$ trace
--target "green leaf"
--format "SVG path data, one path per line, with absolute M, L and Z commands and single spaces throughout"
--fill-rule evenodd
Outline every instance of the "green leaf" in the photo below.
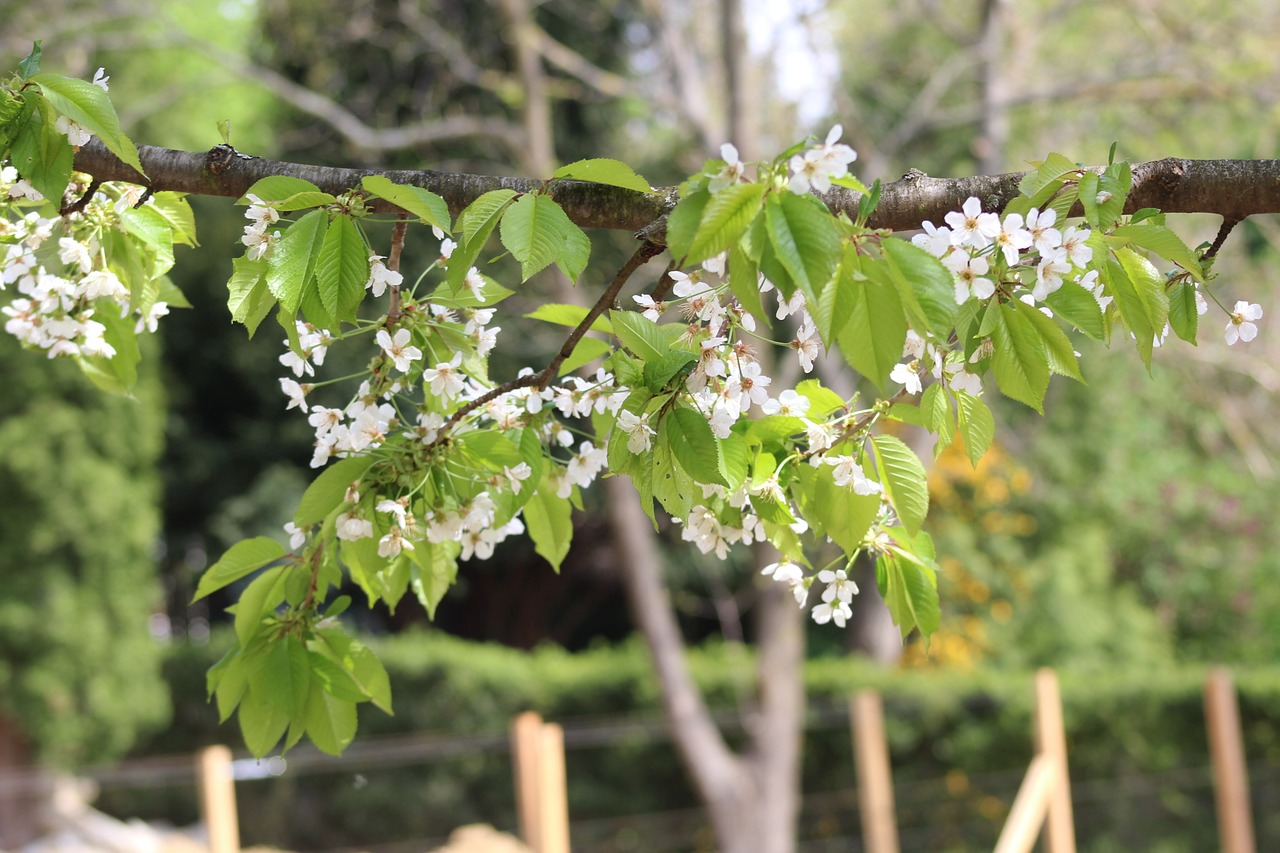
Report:
M 122 132 L 117 114 L 105 90 L 88 81 L 46 73 L 39 73 L 30 78 L 39 85 L 44 96 L 55 109 L 99 138 L 106 147 L 122 161 L 133 168 L 140 174 L 144 174 L 135 144 Z
M 19 63 L 19 74 L 25 79 L 29 79 L 33 76 L 38 73 L 42 55 L 42 40 L 35 40 L 32 49 Z
M 893 368 L 901 358 L 907 330 L 907 323 L 897 291 L 891 286 L 870 280 L 855 281 L 843 274 L 836 285 L 849 291 L 852 304 L 852 310 L 837 339 L 842 353 L 849 365 L 883 389 Z
M 412 562 L 410 586 L 419 602 L 427 612 L 430 619 L 433 619 L 438 605 L 456 579 L 457 563 L 450 555 L 443 544 L 434 544 L 421 540 L 409 554 Z
M 961 433 L 964 439 L 966 452 L 974 468 L 993 442 L 995 427 L 994 419 L 990 410 L 982 400 L 965 392 L 956 392 Z
M 355 312 L 363 298 L 369 275 L 369 248 L 359 230 L 349 217 L 341 215 L 334 217 L 325 234 L 316 263 L 315 272 L 320 298 L 327 312 L 337 321 L 354 321 Z
M 325 691 L 318 680 L 312 680 L 305 715 L 305 724 L 307 733 L 317 748 L 330 755 L 338 755 L 353 741 L 357 728 L 357 716 L 355 703 L 334 697 Z
M 678 375 L 687 375 L 698 360 L 697 356 L 687 350 L 678 349 L 667 352 L 655 360 L 647 362 L 644 369 L 644 384 L 651 391 L 658 393 L 665 389 L 674 377 Z
M 562 210 L 549 196 L 537 194 L 525 194 L 507 209 L 500 222 L 500 237 L 503 244 L 522 267 L 522 282 L 553 262 L 568 240 L 568 231 L 572 224 Z
M 1079 184 L 1079 198 L 1085 213 L 1086 220 L 1093 229 L 1103 231 L 1109 230 L 1122 213 L 1125 201 L 1130 190 L 1132 182 L 1131 168 L 1127 162 L 1111 164 L 1101 175 L 1091 172 L 1085 174 Z
M 325 692 L 336 698 L 357 703 L 365 701 L 369 698 L 365 692 L 357 683 L 350 673 L 323 651 L 309 650 L 309 667 L 312 678 L 319 683 Z M 327 650 L 327 647 L 317 644 L 321 648 Z
M 822 385 L 818 379 L 805 379 L 798 383 L 795 390 L 810 401 L 810 409 L 808 415 L 812 420 L 819 420 L 826 417 L 834 411 L 844 409 L 846 403 L 838 394 Z
M 1011 305 L 1035 327 L 1039 333 L 1048 359 L 1048 365 L 1051 372 L 1084 382 L 1072 344 L 1063 330 L 1054 319 L 1050 318 L 1033 306 L 1020 301 L 1014 301 L 1006 304 Z
M 917 627 L 926 638 L 936 631 L 940 623 L 940 610 L 936 585 L 936 572 L 930 568 L 897 555 L 886 554 L 878 558 L 879 568 L 886 580 L 884 598 L 894 621 L 899 627 L 904 639 Z
M 1079 166 L 1073 161 L 1059 153 L 1050 153 L 1043 161 L 1037 164 L 1037 169 L 1024 176 L 1019 185 L 1020 192 L 1032 200 L 1031 207 L 1041 206 L 1047 200 L 1047 196 L 1042 197 L 1041 191 L 1055 184 L 1060 185 L 1060 181 L 1065 177 L 1080 170 Z
M 238 543 L 227 550 L 219 560 L 202 575 L 192 602 L 197 601 L 214 592 L 258 570 L 283 556 L 286 552 L 282 545 L 270 537 L 256 537 Z
M 427 224 L 438 228 L 448 233 L 452 231 L 451 221 L 447 204 L 442 197 L 430 191 L 415 186 L 396 184 L 382 175 L 369 175 L 362 178 L 362 187 L 369 194 L 391 202 Z
M 302 302 L 305 290 L 309 289 L 313 278 L 316 259 L 321 249 L 328 226 L 328 215 L 324 211 L 314 210 L 289 226 L 268 257 L 267 285 L 271 293 L 279 300 L 282 310 L 288 315 L 294 315 Z
M 448 285 L 456 289 L 461 287 L 464 280 L 511 201 L 516 195 L 515 191 L 507 189 L 489 191 L 480 196 L 458 216 L 458 225 L 463 231 L 463 238 L 454 249 L 447 263 L 446 281 Z
M 244 324 L 252 337 L 261 322 L 277 302 L 266 283 L 267 262 L 263 259 L 251 260 L 242 256 L 233 259 L 233 274 L 228 283 L 228 306 L 234 321 Z
M 812 522 L 819 533 L 829 536 L 847 555 L 851 555 L 859 549 L 879 510 L 880 498 L 876 495 L 858 495 L 846 488 L 835 485 L 831 466 L 824 465 L 816 470 L 805 465 L 800 468 L 802 478 L 811 481 L 811 491 L 802 494 L 802 513 Z
M 744 251 L 740 243 L 731 248 L 727 270 L 730 290 L 742 308 L 751 314 L 766 327 L 770 324 L 771 319 L 764 309 L 761 300 L 758 264 Z
M 918 531 L 928 510 L 929 498 L 925 470 L 919 458 L 905 443 L 893 436 L 872 436 L 871 441 L 876 453 L 879 478 L 886 489 L 899 519 L 912 536 Z
M 663 423 L 667 425 L 670 445 L 673 455 L 682 468 L 698 483 L 729 485 L 722 471 L 719 446 L 707 420 L 699 411 L 679 405 L 668 413 Z
M 524 315 L 525 318 L 532 319 L 572 328 L 576 328 L 585 318 L 589 312 L 587 308 L 575 305 L 567 304 L 550 303 L 541 305 L 534 311 Z M 609 320 L 602 315 L 596 318 L 590 326 L 590 330 L 607 334 L 613 334 L 613 328 Z
M 713 194 L 703 209 L 702 217 L 685 256 L 684 264 L 693 265 L 725 252 L 741 237 L 761 209 L 765 190 L 764 185 L 753 183 L 739 183 L 728 186 Z
M 183 193 L 163 191 L 153 195 L 152 204 L 145 207 L 163 218 L 168 223 L 171 233 L 171 239 L 173 243 L 194 247 L 198 246 L 194 214 Z
M 568 499 L 560 498 L 544 488 L 539 489 L 524 507 L 524 517 L 530 536 L 534 543 L 536 552 L 549 562 L 554 570 L 558 572 L 562 562 L 569 550 L 573 534 L 572 507 Z
M 239 707 L 239 723 L 246 746 L 255 757 L 262 758 L 281 740 L 291 721 L 275 691 L 260 681 L 254 680 L 249 683 Z
M 1144 304 L 1124 267 L 1114 259 L 1108 259 L 1105 271 L 1106 291 L 1114 297 L 1114 304 L 1125 325 L 1134 336 L 1135 344 L 1143 363 L 1149 370 L 1154 343 L 1155 331 L 1152 327 Z
M 59 206 L 71 176 L 74 153 L 66 137 L 54 128 L 55 117 L 49 104 L 42 99 L 31 97 L 13 124 L 13 139 L 9 153 L 12 164 L 25 179 L 48 200 Z
M 736 491 L 745 482 L 749 472 L 750 452 L 744 439 L 739 433 L 732 433 L 725 439 L 715 439 L 719 450 L 719 472 L 730 491 Z
M 1197 282 L 1205 283 L 1204 273 L 1197 255 L 1189 248 L 1177 234 L 1165 226 L 1145 223 L 1119 226 L 1108 235 L 1108 241 L 1114 246 L 1132 244 L 1148 250 L 1190 272 Z
M 245 589 L 235 606 L 236 610 L 234 623 L 237 637 L 242 645 L 247 645 L 257 631 L 263 617 L 267 613 L 273 611 L 284 599 L 284 585 L 291 567 L 283 565 L 266 570 Z
M 1043 399 L 1048 387 L 1049 377 L 1049 361 L 1042 336 L 1032 322 L 1009 303 L 1003 303 L 998 312 L 989 311 L 988 316 L 993 319 L 992 338 L 995 347 L 994 360 L 996 378 L 1002 393 L 1029 406 L 1042 413 Z
M 321 192 L 318 186 L 311 182 L 298 178 L 280 175 L 273 175 L 258 180 L 246 190 L 245 194 L 236 201 L 237 205 L 245 205 L 250 204 L 249 196 L 253 196 L 270 205 L 284 200 L 301 193 L 317 193 Z
M 371 455 L 349 457 L 333 463 L 309 485 L 300 500 L 292 522 L 301 529 L 319 523 L 343 503 L 347 489 L 354 483 L 359 481 L 377 459 Z
M 835 221 L 823 204 L 811 196 L 802 196 L 788 192 L 770 196 L 765 205 L 765 217 L 770 243 L 779 261 L 795 283 L 804 293 L 811 306 L 817 306 L 823 291 L 835 274 L 840 254 L 840 235 Z
M 703 213 L 711 198 L 708 192 L 701 190 L 682 199 L 671 212 L 668 217 L 666 232 L 667 247 L 674 259 L 684 266 L 703 217 Z
M 575 283 L 584 271 L 589 261 L 591 252 L 591 242 L 585 232 L 575 224 L 565 219 L 568 223 L 565 241 L 556 257 L 555 262 L 558 267 L 571 282 Z
M 1198 314 L 1195 285 L 1185 281 L 1180 281 L 1169 290 L 1169 309 L 1168 320 L 1173 331 L 1182 339 L 1195 345 L 1197 341 L 1198 327 Z
M 692 504 L 693 482 L 682 466 L 677 463 L 671 443 L 671 430 L 675 418 L 665 417 L 659 423 L 658 432 L 653 444 L 651 472 L 646 482 L 645 475 L 632 469 L 632 475 L 637 484 L 637 488 L 644 488 L 652 494 L 669 514 L 677 518 L 687 518 Z M 651 520 L 654 514 L 650 511 Z
M 1104 340 L 1106 332 L 1104 318 L 1096 299 L 1088 290 L 1073 282 L 1065 282 L 1061 288 L 1049 294 L 1045 302 L 1056 315 L 1069 322 L 1083 333 L 1097 340 Z
M 588 337 L 584 337 L 577 342 L 572 354 L 562 362 L 558 371 L 558 375 L 563 376 L 613 351 L 614 347 L 608 342 Z
M 290 212 L 332 204 L 338 200 L 330 193 L 318 191 L 304 191 L 292 195 L 278 202 L 274 202 L 271 206 L 280 212 Z
M 376 655 L 359 640 L 348 636 L 339 628 L 321 628 L 316 631 L 323 640 L 336 659 L 377 706 L 386 713 L 392 714 L 391 690 L 388 674 Z
M 951 444 L 954 434 L 955 423 L 952 414 L 950 399 L 941 383 L 934 383 L 925 389 L 921 397 L 920 410 L 923 414 L 924 426 L 938 436 L 935 445 L 935 456 Z
M 594 158 L 581 160 L 563 166 L 555 171 L 553 178 L 584 181 L 615 186 L 649 194 L 655 193 L 647 181 L 628 165 L 616 160 L 604 158 Z
M 1122 248 L 1114 251 L 1114 255 L 1124 269 L 1144 310 L 1151 329 L 1157 334 L 1161 332 L 1168 319 L 1169 303 L 1164 277 L 1148 259 L 1131 250 Z
M 263 664 L 262 677 L 281 705 L 284 713 L 291 717 L 297 715 L 304 710 L 311 685 L 311 666 L 305 646 L 297 637 L 287 636 L 272 643 Z
M 614 310 L 609 313 L 615 336 L 623 345 L 643 361 L 648 362 L 660 358 L 670 350 L 670 344 L 658 327 L 639 313 Z
M 938 259 L 921 248 L 909 242 L 895 238 L 887 238 L 882 241 L 884 256 L 890 263 L 900 284 L 905 283 L 914 297 L 914 303 L 918 304 L 926 322 L 925 326 L 943 338 L 948 336 L 953 325 L 957 309 L 953 276 Z

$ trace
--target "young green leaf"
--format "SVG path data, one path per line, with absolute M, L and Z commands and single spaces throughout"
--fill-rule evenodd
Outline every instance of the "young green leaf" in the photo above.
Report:
M 38 85 L 45 98 L 58 112 L 80 125 L 99 138 L 106 147 L 122 161 L 133 168 L 140 174 L 144 174 L 136 146 L 121 130 L 117 114 L 105 90 L 89 81 L 41 72 L 30 79 Z
M 655 324 L 646 319 L 640 313 L 612 310 L 610 316 L 615 335 L 624 346 L 642 360 L 648 362 L 660 358 L 670 350 L 670 345 L 667 339 Z
M 571 517 L 572 509 L 569 501 L 548 491 L 544 484 L 524 507 L 524 518 L 538 554 L 548 561 L 554 570 L 558 572 L 571 544 L 573 529 Z
M 989 311 L 988 316 L 992 318 L 992 338 L 995 349 L 994 360 L 996 378 L 1002 392 L 1011 398 L 1023 403 L 1042 413 L 1043 401 L 1049 382 L 1049 360 L 1041 334 L 1032 322 L 1009 303 L 999 305 L 1000 311 Z
M 711 198 L 711 194 L 702 189 L 681 199 L 668 216 L 666 232 L 667 245 L 672 257 L 683 264 L 689 253 L 703 217 L 703 213 Z
M 840 235 L 834 219 L 823 205 L 813 197 L 788 192 L 769 196 L 765 207 L 765 220 L 770 242 L 778 260 L 798 287 L 804 292 L 811 306 L 818 305 L 822 291 L 835 275 L 840 255 Z
M 321 246 L 315 270 L 319 296 L 327 312 L 337 321 L 353 321 L 356 309 L 362 301 L 369 276 L 369 247 L 350 217 L 339 215 L 330 224 Z
M 257 537 L 239 542 L 226 551 L 224 555 L 202 575 L 192 602 L 196 601 L 260 569 L 283 556 L 286 552 L 282 545 L 270 537 Z
M 1116 227 L 1108 236 L 1108 241 L 1114 246 L 1132 244 L 1147 250 L 1177 265 L 1191 274 L 1195 280 L 1202 283 L 1205 281 L 1203 269 L 1197 256 L 1182 240 L 1177 234 L 1165 226 L 1161 225 L 1142 223 Z
M 328 215 L 324 211 L 314 210 L 293 223 L 285 232 L 268 258 L 267 285 L 271 293 L 279 300 L 282 310 L 289 315 L 294 315 L 302 302 L 305 292 L 312 289 L 315 265 L 328 227 Z
M 357 716 L 355 703 L 334 697 L 325 691 L 318 680 L 312 680 L 305 710 L 305 727 L 308 735 L 318 749 L 331 755 L 340 755 L 354 738 L 357 728 Z
M 680 406 L 669 412 L 663 423 L 667 426 L 670 446 L 675 459 L 692 479 L 700 483 L 727 485 L 727 480 L 722 472 L 719 446 L 705 417 L 693 409 Z
M 299 528 L 307 527 L 323 521 L 331 512 L 342 504 L 348 488 L 360 479 L 377 460 L 373 455 L 354 456 L 334 462 L 315 479 L 305 491 L 299 501 L 293 522 Z
M 568 232 L 572 224 L 562 210 L 549 196 L 537 194 L 525 194 L 507 209 L 500 222 L 500 237 L 503 244 L 522 267 L 522 282 L 553 262 L 568 240 Z
M 587 308 L 575 305 L 550 303 L 541 305 L 534 311 L 524 315 L 527 319 L 532 319 L 572 328 L 578 326 L 585 318 L 589 312 Z M 601 316 L 593 320 L 590 330 L 613 335 L 613 327 L 607 318 Z
M 1198 327 L 1198 314 L 1195 285 L 1185 281 L 1180 281 L 1169 290 L 1169 323 L 1174 332 L 1182 339 L 1195 345 L 1197 341 Z
M 236 204 L 241 205 L 251 204 L 249 197 L 253 196 L 269 204 L 287 199 L 301 193 L 317 193 L 321 192 L 318 186 L 311 182 L 303 179 L 281 175 L 275 175 L 263 178 L 257 181 L 237 200 Z
M 423 222 L 448 233 L 452 230 L 448 207 L 443 198 L 432 192 L 415 186 L 395 184 L 383 175 L 369 175 L 362 178 L 362 188 L 372 195 L 383 199 L 418 217 Z
M 872 437 L 871 441 L 876 453 L 879 478 L 887 491 L 900 521 L 910 534 L 914 535 L 920 528 L 929 506 L 929 496 L 925 470 L 918 456 L 901 440 L 893 436 L 881 435 Z
M 753 183 L 739 183 L 730 185 L 713 194 L 703 209 L 701 221 L 685 254 L 685 264 L 692 265 L 725 252 L 741 237 L 761 209 L 765 189 L 764 185 Z
M 966 452 L 975 469 L 979 461 L 986 452 L 994 438 L 995 424 L 991 411 L 981 399 L 964 392 L 956 392 L 958 407 L 960 428 L 964 440 Z
M 846 360 L 857 371 L 883 389 L 893 368 L 901 358 L 907 330 L 907 323 L 897 291 L 891 286 L 873 280 L 855 281 L 843 274 L 836 285 L 849 291 L 852 309 L 838 337 L 840 349 Z
M 284 599 L 284 585 L 289 573 L 290 566 L 283 565 L 268 569 L 251 582 L 241 595 L 235 606 L 235 633 L 241 644 L 247 646 L 257 631 L 264 615 L 274 610 Z
M 615 186 L 649 194 L 655 193 L 647 181 L 628 165 L 616 160 L 604 158 L 580 160 L 563 166 L 555 171 L 553 178 L 591 182 Z

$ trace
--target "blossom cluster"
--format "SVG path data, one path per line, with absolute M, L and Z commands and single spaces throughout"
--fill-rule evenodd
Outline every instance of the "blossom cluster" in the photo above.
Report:
M 0 290 L 12 288 L 20 295 L 0 309 L 6 315 L 5 330 L 27 346 L 45 351 L 49 357 L 113 357 L 117 349 L 107 340 L 108 326 L 102 321 L 134 316 L 135 333 L 156 330 L 158 320 L 168 313 L 169 307 L 163 300 L 146 304 L 136 299 L 129 286 L 119 277 L 106 249 L 113 230 L 125 231 L 120 215 L 138 204 L 143 194 L 141 187 L 108 185 L 99 189 L 82 210 L 65 215 L 42 216 L 41 196 L 8 165 L 0 169 L 0 203 L 6 207 L 10 216 L 0 219 L 0 235 L 6 244 Z M 84 193 L 85 187 L 73 184 L 72 188 Z

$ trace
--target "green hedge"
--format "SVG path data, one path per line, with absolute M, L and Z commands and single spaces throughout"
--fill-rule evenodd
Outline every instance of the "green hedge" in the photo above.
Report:
M 514 714 L 530 708 L 567 726 L 569 795 L 577 850 L 709 849 L 706 825 L 697 813 L 645 820 L 649 813 L 694 809 L 697 803 L 660 723 L 658 692 L 642 646 L 631 643 L 573 655 L 550 647 L 528 653 L 431 634 L 409 634 L 378 642 L 395 687 L 395 717 L 367 712 L 350 761 L 318 766 L 301 751 L 291 754 L 294 767 L 281 778 L 240 784 L 243 840 L 304 849 L 371 847 L 409 839 L 442 838 L 455 825 L 479 820 L 512 830 L 514 814 L 510 767 L 503 737 Z M 883 691 L 904 849 L 990 850 L 1031 754 L 1031 673 L 990 671 L 962 674 L 886 672 L 852 660 L 823 659 L 807 665 L 810 711 L 807 723 L 802 828 L 805 850 L 850 849 L 848 839 L 858 833 L 846 697 L 864 686 Z M 1060 675 L 1081 851 L 1199 851 L 1217 846 L 1201 695 L 1203 669 L 1114 674 Z M 1280 669 L 1237 672 L 1253 781 L 1260 850 L 1280 841 L 1280 770 L 1280 708 Z M 147 745 L 144 754 L 186 752 L 211 742 L 240 743 L 235 729 L 220 726 L 203 697 L 203 672 L 219 652 L 216 642 L 208 647 L 175 647 L 167 665 L 175 699 L 174 725 Z M 692 668 L 714 707 L 730 708 L 750 688 L 750 653 L 716 645 L 694 652 Z M 102 804 L 110 811 L 188 822 L 195 819 L 193 793 L 186 785 L 162 793 L 106 788 Z M 388 734 L 440 735 L 433 749 L 458 749 L 408 766 L 375 767 L 362 758 Z M 416 745 L 391 745 L 393 759 Z M 598 734 L 622 721 L 629 727 Z

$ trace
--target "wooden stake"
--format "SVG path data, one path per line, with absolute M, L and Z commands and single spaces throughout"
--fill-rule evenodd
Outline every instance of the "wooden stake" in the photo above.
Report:
M 516 717 L 512 726 L 512 754 L 519 828 L 522 839 L 536 853 L 549 853 L 542 848 L 540 789 L 540 763 L 542 719 L 536 712 L 524 712 Z
M 546 723 L 541 726 L 540 737 L 539 796 L 541 841 L 538 853 L 570 853 L 569 820 L 567 798 L 563 730 L 559 724 Z
M 858 779 L 858 798 L 864 839 L 868 853 L 899 853 L 899 844 L 896 823 L 893 786 L 884 726 L 882 701 L 879 694 L 872 690 L 861 690 L 851 700 L 855 759 Z
M 203 749 L 197 756 L 198 786 L 202 818 L 208 836 L 210 853 L 239 853 L 240 845 L 231 752 L 226 746 L 216 745 Z
M 1218 824 L 1223 853 L 1255 853 L 1256 848 L 1252 824 L 1250 798 L 1237 696 L 1230 675 L 1224 668 L 1214 667 L 1207 676 L 1205 687 L 1205 708 L 1208 734 L 1212 756 Z
M 1076 848 L 1063 716 L 1057 677 L 1052 669 L 1043 668 L 1037 671 L 1035 679 L 1035 735 L 1038 755 L 1046 757 L 1051 762 L 1056 778 L 1048 806 L 1045 836 L 1047 853 L 1076 853 Z
M 1000 834 L 994 853 L 1029 853 L 1034 846 L 1049 807 L 1059 775 L 1053 761 L 1044 755 L 1037 755 L 1032 761 L 1017 794 L 1007 820 Z

